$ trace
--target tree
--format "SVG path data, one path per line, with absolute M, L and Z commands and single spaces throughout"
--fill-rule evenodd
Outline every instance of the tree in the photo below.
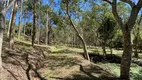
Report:
M 34 1 L 33 5 L 34 3 L 33 11 L 33 30 L 32 34 L 33 32 L 32 37 L 32 46 L 34 46 L 35 41 L 36 29 L 36 15 L 37 17 L 36 12 L 37 1 L 35 0 L 34 0 Z
M 8 10 L 13 6 L 15 0 L 13 0 L 13 2 L 12 0 L 8 6 L 4 8 L 3 1 L 0 1 L 0 72 L 2 69 L 2 60 L 1 56 L 2 50 L 3 36 L 3 30 L 5 26 L 5 15 Z M 1 77 L 0 76 L 0 78 L 1 78 Z
M 46 23 L 45 27 L 46 25 L 45 29 L 46 27 L 45 39 L 45 43 L 46 45 L 50 43 L 48 43 L 49 41 L 49 35 L 48 37 L 49 33 L 48 35 L 49 31 L 48 25 L 49 21 L 49 17 L 48 13 L 48 9 L 47 7 L 46 18 Z M 48 1 L 46 2 L 48 3 Z M 46 5 L 48 6 L 48 4 Z
M 66 5 L 66 12 L 70 22 L 73 28 L 77 34 L 77 35 L 81 41 L 83 45 L 84 55 L 85 58 L 90 61 L 90 59 L 87 49 L 86 42 L 85 41 L 77 29 L 71 18 L 71 16 L 69 12 L 69 5 L 70 1 L 68 0 L 64 1 L 63 1 Z M 75 3 L 77 2 L 76 0 Z
M 142 13 L 140 17 L 140 18 L 137 22 L 137 23 L 134 28 L 133 31 L 134 38 L 133 43 L 135 52 L 134 50 L 134 57 L 138 58 L 139 57 L 138 50 L 139 43 L 141 39 L 140 34 L 140 25 L 142 17 Z
M 36 13 L 37 13 L 37 17 L 36 20 L 37 24 L 36 35 L 36 39 L 39 45 L 40 41 L 40 30 L 41 18 L 41 13 L 40 15 L 41 9 L 40 11 L 41 7 L 41 3 L 40 0 L 38 2 L 38 6 L 37 4 L 38 8 L 38 9 Z
M 98 29 L 99 38 L 101 43 L 104 57 L 106 56 L 106 52 L 105 48 L 107 44 L 107 42 L 113 38 L 115 33 L 115 29 L 116 23 L 114 19 L 110 17 L 105 17 L 103 20 L 101 25 Z
M 22 24 L 22 20 L 23 8 L 23 0 L 21 0 L 21 4 L 20 11 L 19 21 L 18 34 L 18 39 L 20 39 L 21 33 Z
M 9 48 L 12 49 L 14 48 L 14 25 L 16 17 L 16 13 L 18 5 L 18 4 L 17 0 L 15 0 L 13 8 L 12 17 L 11 21 L 10 24 L 11 22 L 10 26 L 9 39 Z
M 130 5 L 132 10 L 131 11 L 130 15 L 127 21 L 126 22 L 125 24 L 122 20 L 122 18 L 118 15 L 117 6 L 117 2 L 119 1 L 115 0 L 103 0 L 105 1 L 111 5 L 112 7 L 112 12 L 116 20 L 121 28 L 123 35 L 123 53 L 121 61 L 120 72 L 120 78 L 123 80 L 130 80 L 130 69 L 131 61 L 132 51 L 131 36 L 131 31 L 133 28 L 135 24 L 136 19 L 139 12 L 142 7 L 142 0 L 139 0 L 137 4 L 136 4 L 130 0 L 119 0 L 126 3 Z

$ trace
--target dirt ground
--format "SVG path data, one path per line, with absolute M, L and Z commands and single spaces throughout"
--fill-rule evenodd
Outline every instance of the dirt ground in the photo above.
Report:
M 6 45 L 8 44 L 6 43 L 4 43 L 3 54 L 2 53 L 3 63 L 3 70 L 1 78 L 1 80 L 28 80 L 28 77 L 26 76 L 29 76 L 31 80 L 113 80 L 117 79 L 116 76 L 98 66 L 91 62 L 89 62 L 83 58 L 80 54 L 61 53 L 53 53 L 49 51 L 48 47 L 41 47 L 35 46 L 37 47 L 31 47 L 30 45 L 17 42 L 14 50 L 9 50 Z

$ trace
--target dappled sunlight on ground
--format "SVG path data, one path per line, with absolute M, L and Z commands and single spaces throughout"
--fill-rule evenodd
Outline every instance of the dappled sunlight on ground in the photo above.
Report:
M 120 56 L 122 52 L 122 50 L 117 50 L 119 51 L 113 50 L 113 52 L 117 52 L 113 55 L 108 54 L 105 61 L 104 59 L 103 61 L 103 57 L 101 54 L 100 56 L 101 50 L 102 49 L 98 48 L 97 47 L 99 54 L 94 50 L 91 47 L 89 50 L 90 56 L 92 60 L 92 62 L 90 62 L 86 60 L 82 57 L 83 51 L 83 50 L 79 48 L 63 47 L 48 46 L 44 47 L 40 46 L 31 47 L 31 45 L 20 42 L 16 42 L 15 49 L 16 50 L 9 50 L 7 47 L 8 43 L 4 43 L 4 47 L 3 49 L 4 53 L 2 55 L 4 65 L 3 63 L 3 65 L 6 69 L 8 69 L 4 71 L 7 75 L 5 76 L 12 79 L 10 80 L 14 80 L 11 75 L 7 70 L 10 70 L 19 80 L 26 80 L 25 70 L 21 67 L 22 64 L 25 69 L 27 68 L 27 64 L 25 63 L 26 55 L 27 53 L 29 56 L 29 63 L 34 67 L 38 67 L 37 71 L 39 72 L 40 76 L 41 76 L 46 79 L 51 80 L 56 80 L 60 79 L 67 80 L 117 80 L 119 76 L 120 72 L 120 60 L 121 60 Z M 135 80 L 141 80 L 142 78 L 142 67 L 139 66 L 135 64 L 132 64 L 131 69 L 131 78 Z M 33 74 L 33 72 L 31 69 L 30 74 Z M 107 51 L 109 52 L 108 48 Z M 21 77 L 19 76 L 24 75 Z M 118 53 L 119 55 L 116 54 Z

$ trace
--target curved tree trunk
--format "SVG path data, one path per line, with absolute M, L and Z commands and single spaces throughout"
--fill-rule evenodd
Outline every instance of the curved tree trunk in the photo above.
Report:
M 83 45 L 84 55 L 85 58 L 90 61 L 90 58 L 88 53 L 86 44 L 84 40 L 80 34 L 77 34 Z
M 120 76 L 122 80 L 130 80 L 130 75 L 129 77 L 130 73 L 130 67 L 131 61 L 132 51 L 131 38 L 131 31 L 126 30 L 124 31 L 123 32 L 123 53 L 121 63 L 121 70 L 120 68 L 121 72 L 120 70 L 121 74 Z
M 76 27 L 71 19 L 71 17 L 68 10 L 68 2 L 67 0 L 66 7 L 67 8 L 66 11 L 69 18 L 69 20 L 73 28 L 77 34 L 77 35 L 81 41 L 83 45 L 84 54 L 84 58 L 88 60 L 89 62 L 90 60 L 90 59 L 87 49 L 86 43 L 83 38 L 80 34 Z

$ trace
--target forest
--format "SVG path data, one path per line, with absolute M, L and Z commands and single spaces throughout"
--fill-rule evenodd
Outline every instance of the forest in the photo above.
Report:
M 142 23 L 142 0 L 0 0 L 0 80 L 142 80 Z

